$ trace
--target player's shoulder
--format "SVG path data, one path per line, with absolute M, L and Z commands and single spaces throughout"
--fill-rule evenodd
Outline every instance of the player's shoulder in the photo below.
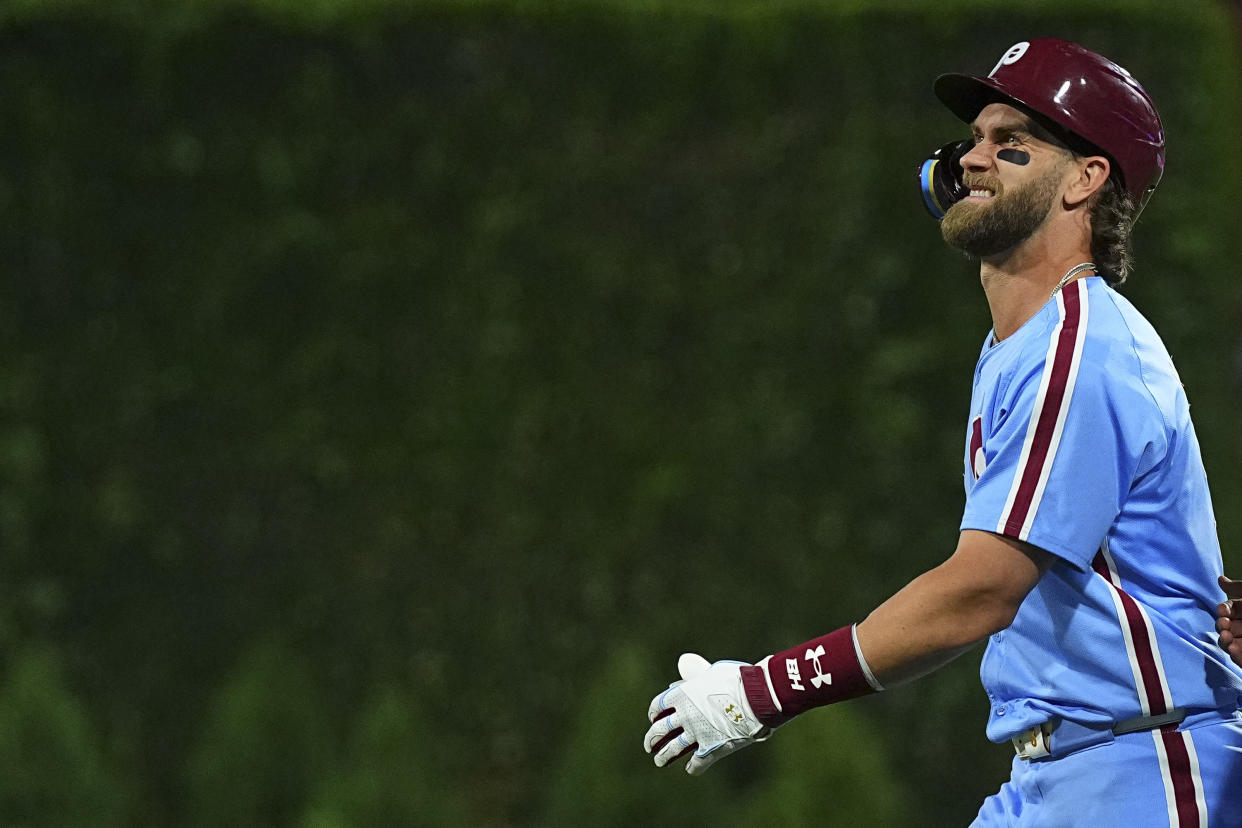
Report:
M 1083 289 L 1088 304 L 1087 323 L 1082 350 L 1080 372 L 1089 384 L 1103 389 L 1113 401 L 1123 409 L 1137 412 L 1158 410 L 1163 421 L 1169 424 L 1177 419 L 1176 413 L 1180 410 L 1181 382 L 1169 352 L 1154 326 L 1127 298 L 1100 278 L 1092 278 Z
M 1086 311 L 1089 335 L 1096 337 L 1111 337 L 1125 341 L 1141 343 L 1149 341 L 1159 343 L 1163 351 L 1163 346 L 1153 325 L 1126 297 L 1100 277 L 1084 279 L 1081 293 Z
M 1085 281 L 1083 295 L 1088 306 L 1084 354 L 1091 362 L 1105 372 L 1129 368 L 1148 376 L 1176 375 L 1169 352 L 1154 326 L 1125 296 L 1109 285 L 1102 278 L 1094 277 Z
M 1077 380 L 1105 388 L 1147 396 L 1144 378 L 1150 376 L 1161 378 L 1174 375 L 1168 353 L 1151 323 L 1124 297 L 1099 277 L 1091 277 L 1071 283 L 1033 318 L 1012 362 L 1017 377 L 1037 381 L 1046 372 L 1073 372 Z

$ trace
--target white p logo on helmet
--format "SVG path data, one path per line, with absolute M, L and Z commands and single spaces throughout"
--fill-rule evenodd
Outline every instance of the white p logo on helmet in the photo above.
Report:
M 1030 45 L 1029 41 L 1024 41 L 1015 44 L 1008 49 L 991 71 L 987 77 L 992 77 L 1001 67 L 1014 64 L 1024 56 Z

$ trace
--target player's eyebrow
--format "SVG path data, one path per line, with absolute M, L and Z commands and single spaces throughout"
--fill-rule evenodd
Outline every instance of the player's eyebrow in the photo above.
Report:
M 990 131 L 995 135 L 1006 136 L 1020 134 L 1032 137 L 1038 137 L 1034 129 L 1033 123 L 1029 119 L 1002 122 L 990 127 Z M 976 124 L 971 124 L 972 136 L 982 138 L 985 132 Z
M 999 122 L 990 128 L 992 133 L 1001 137 L 1007 137 L 1011 135 L 1019 135 L 1034 138 L 1040 141 L 1063 148 L 1065 144 L 1047 129 L 1029 117 L 1019 116 L 1012 119 Z M 975 123 L 971 123 L 972 137 L 979 139 L 984 137 L 984 131 Z

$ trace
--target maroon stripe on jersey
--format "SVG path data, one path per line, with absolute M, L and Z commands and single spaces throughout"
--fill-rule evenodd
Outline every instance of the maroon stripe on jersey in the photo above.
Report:
M 1188 828 L 1199 828 L 1200 824 L 1196 790 L 1188 752 L 1183 734 L 1177 731 L 1175 726 L 1165 726 L 1159 734 L 1164 746 L 1169 766 L 1178 818 L 1178 825 Z
M 1092 562 L 1093 570 L 1107 581 L 1118 597 L 1125 615 L 1123 621 L 1128 627 L 1138 665 L 1142 685 L 1136 689 L 1146 698 L 1151 715 L 1159 715 L 1167 712 L 1171 700 L 1166 699 L 1157 668 L 1155 651 L 1137 603 L 1113 578 L 1102 550 L 1097 553 Z M 1183 734 L 1176 730 L 1176 724 L 1162 728 L 1159 734 L 1167 758 L 1170 778 L 1178 820 L 1177 825 L 1192 828 L 1200 828 L 1197 791 L 1187 746 Z
M 1168 709 L 1156 664 L 1155 654 L 1148 631 L 1137 603 L 1120 587 L 1119 583 L 1114 583 L 1106 561 L 1102 552 L 1098 552 L 1093 561 L 1093 569 L 1107 581 L 1117 594 L 1125 614 L 1124 622 L 1129 630 L 1143 686 L 1136 689 L 1145 696 L 1151 716 L 1165 713 Z
M 1021 482 L 1008 518 L 1004 526 L 1003 534 L 1019 537 L 1026 520 L 1049 450 L 1064 396 L 1075 349 L 1080 317 L 1080 282 L 1074 281 L 1066 285 L 1061 292 L 1066 310 L 1050 366 L 1044 368 L 1051 372 L 1043 405 L 1038 415 L 1037 426 L 1025 466 L 1021 472 Z

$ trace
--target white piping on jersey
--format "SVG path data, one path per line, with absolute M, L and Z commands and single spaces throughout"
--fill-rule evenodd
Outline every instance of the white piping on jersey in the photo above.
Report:
M 1196 794 L 1196 802 L 1199 812 L 1200 828 L 1208 828 L 1208 815 L 1205 789 L 1202 780 L 1199 762 L 1192 735 L 1189 731 L 1181 732 L 1188 752 L 1192 776 Z

